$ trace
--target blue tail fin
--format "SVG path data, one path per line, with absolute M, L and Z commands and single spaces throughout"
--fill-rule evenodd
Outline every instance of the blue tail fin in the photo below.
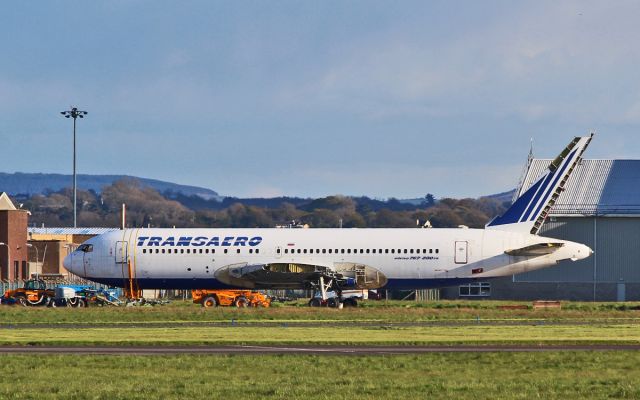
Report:
M 551 163 L 547 169 L 529 189 L 518 198 L 504 214 L 495 218 L 487 224 L 486 229 L 509 230 L 537 234 L 548 213 L 563 189 L 569 177 L 581 159 L 583 153 L 591 141 L 593 134 L 588 137 L 575 137 L 569 144 Z

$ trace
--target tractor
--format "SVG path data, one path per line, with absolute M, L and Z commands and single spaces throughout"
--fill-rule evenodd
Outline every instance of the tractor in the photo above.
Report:
M 3 303 L 7 303 L 9 304 L 14 303 L 26 306 L 48 306 L 51 301 L 55 296 L 54 290 L 46 288 L 46 281 L 39 279 L 26 280 L 23 288 L 20 288 L 6 291 L 1 299 Z

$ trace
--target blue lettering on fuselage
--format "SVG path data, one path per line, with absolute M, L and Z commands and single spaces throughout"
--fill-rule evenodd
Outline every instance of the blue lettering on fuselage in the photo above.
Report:
M 175 237 L 169 236 L 171 237 L 138 237 L 137 246 L 248 246 L 256 247 L 262 242 L 263 238 L 259 236 L 252 237 L 242 236 L 226 236 L 221 240 L 219 236 L 207 237 L 179 237 L 177 243 Z

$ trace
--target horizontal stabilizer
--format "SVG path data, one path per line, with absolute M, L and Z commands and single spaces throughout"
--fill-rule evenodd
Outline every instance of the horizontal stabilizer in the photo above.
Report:
M 557 250 L 564 245 L 564 243 L 552 242 L 547 243 L 540 243 L 516 249 L 508 250 L 505 251 L 505 254 L 512 256 L 516 256 L 531 257 L 540 256 L 550 254 Z

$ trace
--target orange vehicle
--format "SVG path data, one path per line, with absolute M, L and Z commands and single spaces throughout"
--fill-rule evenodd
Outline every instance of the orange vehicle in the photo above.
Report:
M 2 297 L 2 303 L 9 303 L 13 302 L 25 306 L 47 306 L 55 296 L 54 290 L 46 288 L 46 284 L 45 281 L 32 279 L 25 282 L 24 286 L 25 287 L 6 291 Z
M 234 306 L 240 308 L 251 306 L 254 307 L 269 307 L 271 302 L 270 298 L 261 292 L 248 290 L 201 290 L 192 290 L 193 303 L 200 304 L 204 307 L 229 306 Z

